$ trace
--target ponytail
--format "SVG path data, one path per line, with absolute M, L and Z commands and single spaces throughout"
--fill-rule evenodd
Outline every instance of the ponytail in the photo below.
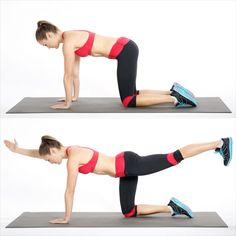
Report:
M 56 34 L 59 30 L 56 26 L 47 21 L 42 20 L 37 22 L 37 26 L 36 35 L 35 33 L 36 39 L 37 41 L 45 39 L 47 39 L 46 33 L 51 32 Z

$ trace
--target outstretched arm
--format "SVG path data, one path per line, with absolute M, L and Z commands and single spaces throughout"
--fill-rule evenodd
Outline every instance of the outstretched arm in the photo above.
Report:
M 14 142 L 12 142 L 8 140 L 4 140 L 4 142 L 7 148 L 11 151 L 15 153 L 23 155 L 32 157 L 37 158 L 42 158 L 39 154 L 39 150 L 37 149 L 26 149 L 18 147 L 18 145 L 15 139 Z
M 67 179 L 67 184 L 65 193 L 64 198 L 65 196 L 65 213 L 64 218 L 52 220 L 48 222 L 58 224 L 65 224 L 69 222 L 71 216 L 73 205 L 74 194 L 77 180 L 78 172 L 78 158 L 71 155 L 70 158 L 70 159 L 67 164 L 67 174 L 68 172 Z

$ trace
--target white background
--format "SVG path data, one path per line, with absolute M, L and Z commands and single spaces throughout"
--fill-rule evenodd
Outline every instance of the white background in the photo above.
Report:
M 45 134 L 53 135 L 65 145 L 71 145 L 76 144 L 93 148 L 110 155 L 114 155 L 125 150 L 135 151 L 141 155 L 170 152 L 191 143 L 213 141 L 223 137 L 230 136 L 235 137 L 235 124 L 234 119 L 168 119 L 141 118 L 135 119 L 124 118 L 102 119 L 96 119 L 90 118 L 82 119 L 29 119 L 25 118 L 11 119 L 4 119 L 2 121 L 2 131 L 5 139 L 17 139 L 19 146 L 27 148 L 37 148 L 40 143 L 40 137 Z M 167 204 L 171 196 L 175 196 L 190 206 L 193 211 L 216 211 L 232 229 L 235 225 L 235 206 L 236 189 L 235 172 L 235 154 L 230 166 L 224 167 L 222 158 L 211 151 L 184 161 L 177 166 L 152 175 L 140 177 L 137 190 L 136 204 Z M 66 162 L 58 166 L 39 159 L 35 159 L 14 154 L 3 148 L 1 152 L 1 178 L 2 182 L 1 199 L 1 213 L 6 223 L 25 211 L 64 211 L 64 201 L 63 197 L 66 183 Z M 93 174 L 85 175 L 80 174 L 78 178 L 73 211 L 120 211 L 118 185 L 118 179 L 105 176 L 97 176 Z M 1 137 L 1 144 L 4 142 Z
M 138 66 L 137 89 L 158 89 L 169 90 L 174 81 L 179 82 L 194 92 L 197 96 L 220 96 L 234 113 L 235 111 L 235 90 L 236 86 L 235 77 L 235 1 L 222 1 L 1 1 L 1 88 L 2 108 L 6 111 L 24 97 L 31 96 L 64 96 L 63 79 L 63 57 L 61 49 L 57 50 L 44 48 L 35 41 L 35 33 L 37 21 L 44 19 L 54 23 L 62 30 L 85 29 L 104 35 L 117 37 L 124 36 L 131 38 L 139 45 L 140 52 Z M 98 58 L 88 57 L 81 60 L 81 96 L 119 96 L 116 78 L 116 60 L 109 60 L 105 58 Z

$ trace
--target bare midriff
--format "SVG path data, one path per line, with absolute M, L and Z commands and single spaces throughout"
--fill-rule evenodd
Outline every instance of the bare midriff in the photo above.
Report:
M 115 171 L 116 173 L 115 166 L 115 157 L 113 156 L 107 156 L 101 153 L 99 153 L 99 155 L 97 163 L 95 167 L 94 172 L 96 174 L 104 175 L 108 175 L 114 177 L 115 177 Z
M 108 57 L 111 50 L 111 49 L 116 42 L 117 40 L 117 38 L 103 36 L 96 34 L 95 35 L 95 36 L 91 52 L 91 55 L 95 57 Z M 77 48 L 75 48 L 75 50 L 79 49 L 79 47 Z M 86 32 L 84 32 L 88 34 L 90 33 Z
M 108 57 L 111 50 L 111 49 L 116 42 L 117 40 L 117 38 L 107 37 L 95 34 L 95 37 L 91 53 L 91 55 L 96 57 L 97 56 L 101 56 Z

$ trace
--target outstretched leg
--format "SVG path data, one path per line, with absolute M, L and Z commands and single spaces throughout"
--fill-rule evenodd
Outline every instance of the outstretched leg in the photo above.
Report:
M 226 164 L 227 166 L 232 158 L 232 138 L 226 138 L 211 142 L 195 144 L 191 144 L 181 148 L 172 153 L 164 154 L 156 154 L 144 156 L 140 156 L 133 152 L 128 151 L 124 152 L 125 166 L 125 170 L 126 176 L 138 176 L 151 174 L 160 171 L 178 164 L 183 160 L 187 158 L 192 157 L 207 151 L 213 150 L 218 151 L 221 156 L 223 157 L 225 166 Z
M 230 162 L 232 158 L 232 138 L 230 137 L 226 138 L 223 138 L 220 140 L 212 142 L 198 144 L 194 144 L 188 145 L 184 147 L 179 149 L 184 159 L 194 156 L 207 151 L 214 150 L 220 154 L 223 158 L 224 165 L 227 166 Z
M 214 150 L 218 147 L 217 146 L 221 144 L 221 141 L 219 140 L 217 141 L 209 142 L 207 143 L 191 144 L 181 148 L 179 150 L 181 153 L 184 159 L 194 156 L 195 156 L 202 153 L 207 151 Z
M 159 213 L 171 213 L 173 217 L 175 215 L 183 214 L 191 218 L 194 216 L 190 208 L 173 197 L 167 205 L 151 205 L 143 204 L 135 205 L 135 196 L 137 184 L 138 176 L 143 175 L 154 173 L 162 170 L 177 164 L 184 159 L 192 157 L 207 151 L 214 150 L 218 152 L 223 157 L 224 161 L 224 165 L 228 165 L 232 158 L 232 138 L 228 138 L 223 138 L 220 140 L 215 141 L 206 143 L 195 144 L 191 144 L 181 148 L 173 153 L 167 154 L 156 154 L 142 157 L 135 153 L 131 152 L 124 152 L 125 164 L 125 169 L 126 177 L 120 178 L 120 194 L 122 210 L 126 217 L 132 217 L 140 215 L 147 215 Z

